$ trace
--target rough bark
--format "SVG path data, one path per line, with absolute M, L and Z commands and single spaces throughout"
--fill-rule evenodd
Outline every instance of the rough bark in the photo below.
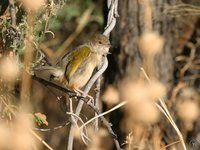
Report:
M 109 56 L 109 67 L 105 75 L 106 83 L 116 85 L 125 78 L 130 77 L 135 80 L 139 79 L 140 69 L 143 65 L 143 57 L 139 50 L 138 43 L 140 36 L 145 31 L 144 6 L 141 2 L 145 0 L 124 0 L 119 2 L 119 16 L 116 27 L 112 33 L 111 39 L 114 46 L 111 52 L 113 54 Z M 195 25 L 199 17 L 193 16 L 182 16 L 177 17 L 171 16 L 166 13 L 166 7 L 174 6 L 176 4 L 181 1 L 175 0 L 150 0 L 152 5 L 152 30 L 159 33 L 160 35 L 164 37 L 165 41 L 164 47 L 161 53 L 157 54 L 155 58 L 153 63 L 154 65 L 155 77 L 165 85 L 169 94 L 173 88 L 172 88 L 176 83 L 180 82 L 178 78 L 175 74 L 176 69 L 175 60 L 176 54 L 183 54 L 184 46 L 190 39 L 195 29 Z M 199 135 L 199 118 L 194 126 L 195 134 L 192 134 L 192 137 L 197 141 L 197 132 Z M 191 4 L 195 5 L 197 1 L 193 0 L 196 2 Z M 183 0 L 185 2 L 189 2 L 191 1 Z M 192 140 L 189 138 L 189 142 Z
M 117 22 L 117 25 L 115 29 L 112 34 L 113 39 L 112 42 L 115 47 L 113 48 L 112 55 L 109 56 L 109 67 L 107 71 L 106 78 L 108 77 L 108 81 L 114 82 L 119 80 L 121 78 L 127 76 L 134 76 L 135 79 L 137 79 L 140 71 L 140 67 L 142 67 L 142 56 L 138 48 L 138 41 L 141 34 L 145 31 L 144 6 L 141 0 L 125 0 L 123 1 L 119 1 L 119 14 L 120 16 Z M 161 34 L 165 39 L 165 43 L 164 48 L 162 52 L 156 56 L 154 63 L 154 68 L 155 74 L 157 79 L 161 81 L 166 85 L 169 90 L 173 83 L 174 60 L 173 59 L 176 45 L 175 38 L 176 40 L 176 23 L 175 19 L 166 15 L 163 8 L 167 5 L 173 5 L 173 4 L 164 0 L 152 1 L 152 30 L 157 32 Z

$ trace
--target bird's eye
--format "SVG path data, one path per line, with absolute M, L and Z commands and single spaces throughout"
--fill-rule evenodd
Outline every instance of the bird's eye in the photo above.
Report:
M 102 42 L 100 41 L 97 42 L 100 44 L 102 44 Z

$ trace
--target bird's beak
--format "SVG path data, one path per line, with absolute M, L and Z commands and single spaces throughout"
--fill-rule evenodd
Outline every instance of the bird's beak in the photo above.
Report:
M 107 52 L 103 55 L 106 56 L 108 55 L 112 53 L 109 52 Z

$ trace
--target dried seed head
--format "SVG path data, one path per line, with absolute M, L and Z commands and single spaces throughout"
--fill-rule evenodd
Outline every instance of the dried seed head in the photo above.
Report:
M 104 93 L 102 97 L 103 101 L 105 101 L 107 104 L 112 106 L 113 105 L 117 104 L 119 101 L 119 93 L 117 89 L 111 85 L 109 85 Z
M 148 33 L 144 33 L 140 38 L 139 43 L 139 48 L 143 55 L 146 56 L 154 56 L 154 55 L 162 50 L 164 42 L 164 39 L 158 34 L 154 32 L 146 32 Z
M 33 0 L 35 1 L 27 0 L 21 0 L 25 9 L 27 10 L 36 11 L 40 8 L 45 5 L 46 0 Z
M 125 84 L 124 82 L 121 92 L 121 98 L 128 101 L 128 103 L 125 108 L 129 116 L 128 119 L 137 121 L 141 122 L 145 124 L 149 124 L 156 123 L 159 119 L 159 115 L 160 115 L 159 111 L 156 107 L 154 103 L 155 101 L 154 102 L 155 93 L 151 92 L 154 90 L 149 90 L 150 87 L 151 89 L 151 85 L 147 83 L 141 82 L 130 82 L 130 81 Z M 156 92 L 156 95 L 161 95 L 159 94 L 161 93 L 157 94 Z
M 183 121 L 187 126 L 187 127 L 192 128 L 192 126 L 190 125 L 192 125 L 194 121 L 196 121 L 199 116 L 199 110 L 198 103 L 194 101 L 188 100 L 184 100 L 186 101 L 182 101 L 177 104 L 177 111 L 178 115 Z
M 8 58 L 3 58 L 0 63 L 0 75 L 3 80 L 11 82 L 15 80 L 18 77 L 19 73 L 19 66 L 17 62 L 14 58 L 10 58 L 6 57 Z

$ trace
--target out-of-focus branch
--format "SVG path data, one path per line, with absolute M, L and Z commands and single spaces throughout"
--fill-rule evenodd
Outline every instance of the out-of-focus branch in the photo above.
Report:
M 12 25 L 15 29 L 16 26 L 16 15 L 15 4 L 14 0 L 9 0 L 10 6 L 10 11 L 11 15 Z
M 95 89 L 96 95 L 95 93 L 95 98 L 94 105 L 97 106 L 95 107 L 99 109 L 100 98 L 100 94 L 101 88 L 100 90 L 101 84 L 101 80 L 100 76 L 97 80 Z M 97 117 L 94 122 L 95 127 L 95 131 L 98 131 L 99 129 L 99 122 Z M 96 114 L 95 112 L 95 117 L 98 116 L 97 112 Z
M 195 58 L 196 51 L 196 47 L 200 44 L 197 43 L 197 46 L 191 43 L 187 43 L 187 45 L 191 50 L 191 52 L 186 64 L 181 68 L 180 73 L 180 79 L 183 80 L 185 73 L 188 69 L 192 66 L 194 58 Z
M 26 39 L 25 43 L 26 47 L 24 51 L 24 58 L 23 63 L 24 67 L 22 73 L 22 79 L 21 92 L 20 94 L 21 102 L 24 103 L 28 102 L 30 99 L 31 79 L 32 81 L 31 74 L 31 65 L 33 58 L 34 48 L 32 44 L 33 40 L 34 18 L 33 14 L 31 13 L 29 13 L 28 16 L 28 22 L 27 20 L 29 27 L 29 31 L 27 31 Z
M 192 4 L 189 4 L 181 3 L 176 5 L 170 6 L 166 6 L 164 11 L 165 11 L 166 14 L 172 16 L 176 17 L 177 16 L 182 16 L 199 15 L 200 13 L 200 6 L 190 5 Z

